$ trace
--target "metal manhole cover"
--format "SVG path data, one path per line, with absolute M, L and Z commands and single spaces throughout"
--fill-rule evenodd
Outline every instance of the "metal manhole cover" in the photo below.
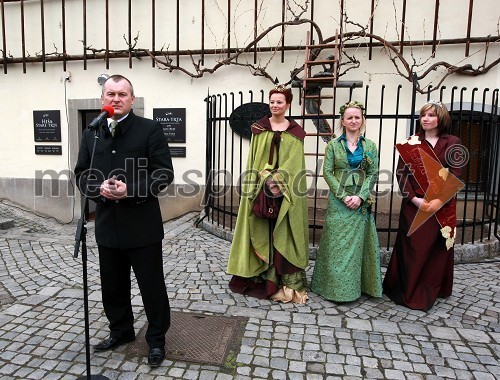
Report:
M 232 351 L 232 357 L 237 356 L 248 318 L 242 317 L 231 317 L 172 311 L 170 328 L 166 335 L 166 342 L 165 349 L 167 359 L 217 365 L 224 365 L 228 354 Z M 127 356 L 146 356 L 149 348 L 145 340 L 145 332 L 147 328 L 147 323 L 140 330 L 134 343 L 129 345 L 127 349 Z

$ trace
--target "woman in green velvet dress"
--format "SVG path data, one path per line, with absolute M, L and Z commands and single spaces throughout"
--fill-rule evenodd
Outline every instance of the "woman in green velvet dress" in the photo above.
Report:
M 373 203 L 371 193 L 378 175 L 378 156 L 376 144 L 363 136 L 366 122 L 364 112 L 364 105 L 353 100 L 340 108 L 342 135 L 336 139 L 331 140 L 326 147 L 323 174 L 330 190 L 325 224 L 318 250 L 311 285 L 311 290 L 329 300 L 337 302 L 349 302 L 358 299 L 362 292 L 374 297 L 381 297 L 382 291 L 378 238 L 371 207 Z

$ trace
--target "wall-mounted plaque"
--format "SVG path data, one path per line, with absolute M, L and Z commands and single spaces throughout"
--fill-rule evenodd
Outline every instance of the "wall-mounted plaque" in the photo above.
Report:
M 48 110 L 46 111 L 33 111 L 34 129 L 34 136 L 35 142 L 61 142 L 61 135 L 60 110 Z
M 35 145 L 35 154 L 40 155 L 62 155 L 62 148 L 61 146 L 41 145 Z
M 229 120 L 230 125 L 234 132 L 244 138 L 250 139 L 252 134 L 251 131 L 251 126 L 254 122 L 259 120 L 265 116 L 270 116 L 269 105 L 265 103 L 257 102 L 243 104 L 235 109 L 231 114 Z
M 160 108 L 158 109 L 153 109 L 153 119 L 161 124 L 167 141 L 170 143 L 186 143 L 186 108 Z
M 186 147 L 169 146 L 171 157 L 186 157 Z

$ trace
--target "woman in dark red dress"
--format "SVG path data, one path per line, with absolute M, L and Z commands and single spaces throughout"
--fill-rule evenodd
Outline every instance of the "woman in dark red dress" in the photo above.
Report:
M 453 247 L 456 229 L 456 194 L 464 185 L 459 179 L 463 162 L 459 162 L 457 152 L 465 152 L 459 138 L 445 133 L 450 123 L 450 116 L 445 106 L 440 102 L 430 101 L 420 109 L 420 130 L 418 134 L 409 138 L 396 146 L 400 154 L 396 176 L 403 196 L 398 231 L 392 254 L 383 283 L 383 292 L 394 302 L 412 309 L 427 310 L 433 306 L 437 298 L 446 298 L 452 294 L 454 259 L 454 251 Z

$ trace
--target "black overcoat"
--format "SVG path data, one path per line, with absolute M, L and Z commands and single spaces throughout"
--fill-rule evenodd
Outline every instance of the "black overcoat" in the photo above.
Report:
M 114 138 L 110 133 L 105 119 L 97 132 L 98 140 L 93 165 L 93 170 L 89 171 L 90 162 L 95 132 L 87 129 L 83 133 L 75 171 L 77 184 L 81 192 L 85 193 L 97 203 L 96 210 L 95 233 L 97 244 L 110 248 L 127 249 L 142 247 L 162 241 L 164 234 L 158 194 L 173 181 L 173 168 L 169 148 L 159 123 L 136 115 L 131 111 L 127 117 L 117 125 Z M 127 198 L 120 200 L 109 200 L 99 195 L 99 188 L 103 181 L 114 176 L 127 184 Z

